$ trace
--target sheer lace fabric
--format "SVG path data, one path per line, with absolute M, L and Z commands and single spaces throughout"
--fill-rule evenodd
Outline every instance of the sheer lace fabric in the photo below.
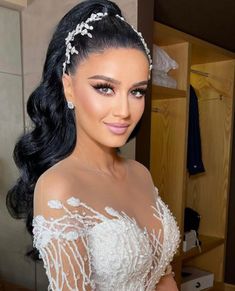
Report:
M 134 291 L 155 290 L 156 285 L 164 274 L 167 267 L 171 262 L 180 242 L 180 236 L 179 229 L 175 220 L 167 205 L 162 200 L 155 187 L 156 194 L 155 205 L 150 206 L 154 209 L 154 217 L 160 220 L 163 227 L 157 233 L 154 229 L 149 233 L 146 227 L 141 228 L 133 217 L 132 218 L 122 211 L 121 212 L 107 206 L 105 210 L 112 218 L 105 216 L 77 198 L 71 197 L 65 201 L 57 200 L 48 200 L 48 206 L 51 210 L 49 216 L 38 215 L 34 217 L 33 222 L 34 246 L 38 249 L 44 265 L 49 282 L 48 290 L 67 290 Z

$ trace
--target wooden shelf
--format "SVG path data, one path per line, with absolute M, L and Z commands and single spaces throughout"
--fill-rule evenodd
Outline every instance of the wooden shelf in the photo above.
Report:
M 181 259 L 183 262 L 187 261 L 191 259 L 207 252 L 223 244 L 226 241 L 222 238 L 212 237 L 203 235 L 199 235 L 199 239 L 201 242 L 201 253 L 197 247 L 196 247 L 186 252 L 181 251 L 183 252 L 177 256 L 181 257 Z
M 158 188 L 162 197 L 176 217 L 182 237 L 184 233 L 184 213 L 185 207 L 189 207 L 200 213 L 201 218 L 200 225 L 200 232 L 204 234 L 199 236 L 201 243 L 201 251 L 196 247 L 184 253 L 181 247 L 175 256 L 174 260 L 177 284 L 180 284 L 182 266 L 189 263 L 196 267 L 207 270 L 215 274 L 215 282 L 224 282 L 225 247 L 226 243 L 227 208 L 229 196 L 231 150 L 231 141 L 233 129 L 234 80 L 235 54 L 224 49 L 162 24 L 154 21 L 154 32 L 153 43 L 160 47 L 173 59 L 180 65 L 177 69 L 168 71 L 168 75 L 176 81 L 177 89 L 168 88 L 160 86 L 152 85 L 152 100 L 150 162 L 151 173 L 155 184 Z M 201 147 L 203 160 L 206 171 L 201 175 L 189 176 L 187 170 L 187 160 L 189 112 L 190 84 L 197 90 L 197 96 L 203 100 L 215 99 L 220 97 L 220 91 L 224 92 L 225 100 L 212 102 L 199 102 Z M 207 73 L 212 76 L 209 80 L 198 74 L 189 74 L 192 68 L 198 71 Z M 221 291 L 231 290 L 217 284 L 209 290 Z M 214 237 L 209 234 L 213 233 Z
M 182 90 L 171 88 L 164 87 L 160 86 L 152 85 L 152 98 L 155 99 L 160 99 L 177 98 L 186 98 L 187 94 L 187 92 L 186 90 Z
M 170 27 L 155 21 L 154 24 L 154 43 L 158 43 L 161 46 L 168 46 L 172 45 L 186 42 L 190 42 L 192 51 L 191 60 L 191 64 L 197 64 L 228 60 L 235 58 L 235 54 L 234 53 L 203 40 Z
M 214 286 L 210 288 L 204 289 L 204 291 L 235 291 L 235 285 L 232 285 L 221 282 L 214 282 Z

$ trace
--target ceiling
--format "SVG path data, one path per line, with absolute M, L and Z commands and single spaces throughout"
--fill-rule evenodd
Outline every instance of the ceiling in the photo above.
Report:
M 222 47 L 235 53 L 235 0 L 155 0 L 154 16 L 155 20 L 202 39 Z

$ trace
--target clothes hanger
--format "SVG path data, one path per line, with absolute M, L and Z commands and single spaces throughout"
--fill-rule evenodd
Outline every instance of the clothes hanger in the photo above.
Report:
M 219 94 L 219 98 L 213 98 L 214 99 L 218 99 L 222 100 L 223 96 L 224 97 L 232 98 L 227 93 L 220 89 L 211 82 L 210 79 L 213 80 L 215 80 L 218 84 L 218 82 L 224 85 L 225 83 L 227 86 L 227 88 L 230 88 L 233 81 L 227 78 L 220 77 L 214 74 L 198 70 L 192 69 L 190 69 L 191 73 L 193 73 L 201 76 L 202 77 L 198 79 L 199 87 L 196 89 L 200 89 L 199 90 L 205 87 L 206 88 L 210 88 L 214 90 Z M 208 98 L 211 99 L 213 99 L 212 98 Z
M 208 88 L 214 90 L 218 95 L 219 93 L 219 97 L 215 98 L 212 99 L 218 99 L 222 100 L 224 96 L 225 97 L 228 97 L 229 99 L 229 95 L 227 93 L 220 89 L 211 82 L 210 80 L 206 79 L 205 79 L 203 83 L 205 83 L 200 87 L 197 89 L 201 90 L 206 89 Z M 209 98 L 207 99 L 211 99 L 213 98 Z

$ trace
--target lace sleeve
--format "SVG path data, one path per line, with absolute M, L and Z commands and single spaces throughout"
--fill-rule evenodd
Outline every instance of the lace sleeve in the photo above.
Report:
M 181 240 L 180 228 L 179 227 L 176 218 L 169 208 L 169 206 L 162 200 L 160 195 L 156 186 L 154 186 L 154 192 L 156 199 L 156 203 L 163 211 L 164 239 L 164 245 L 162 251 L 161 261 L 163 262 L 158 265 L 162 265 L 161 272 L 161 276 L 165 276 L 171 274 L 174 278 L 175 274 L 174 271 L 173 273 L 171 262 L 172 262 L 174 257 L 180 246 Z M 160 279 L 160 276 L 157 280 L 157 284 Z
M 91 271 L 90 252 L 87 241 L 88 228 L 94 223 L 87 214 L 89 211 L 78 198 L 72 197 L 65 199 L 60 199 L 63 196 L 55 194 L 55 191 L 50 192 L 50 195 L 46 195 L 48 188 L 43 186 L 39 182 L 40 186 L 35 187 L 35 199 L 34 204 L 37 215 L 34 216 L 33 223 L 33 244 L 38 250 L 44 266 L 49 282 L 48 290 L 59 291 L 78 290 L 86 291 L 95 289 L 94 283 L 91 277 Z
M 86 228 L 81 220 L 78 219 L 78 213 L 74 218 L 74 214 L 70 211 L 58 200 L 49 200 L 48 205 L 53 209 L 64 209 L 66 213 L 63 217 L 56 219 L 52 216 L 48 219 L 41 215 L 37 215 L 34 219 L 33 223 L 34 245 L 39 251 L 41 258 L 43 259 L 44 267 L 49 280 L 51 290 L 87 290 L 89 284 L 92 288 L 90 257 L 86 237 L 87 233 Z M 69 203 L 79 203 L 79 201 L 72 198 L 66 202 Z

